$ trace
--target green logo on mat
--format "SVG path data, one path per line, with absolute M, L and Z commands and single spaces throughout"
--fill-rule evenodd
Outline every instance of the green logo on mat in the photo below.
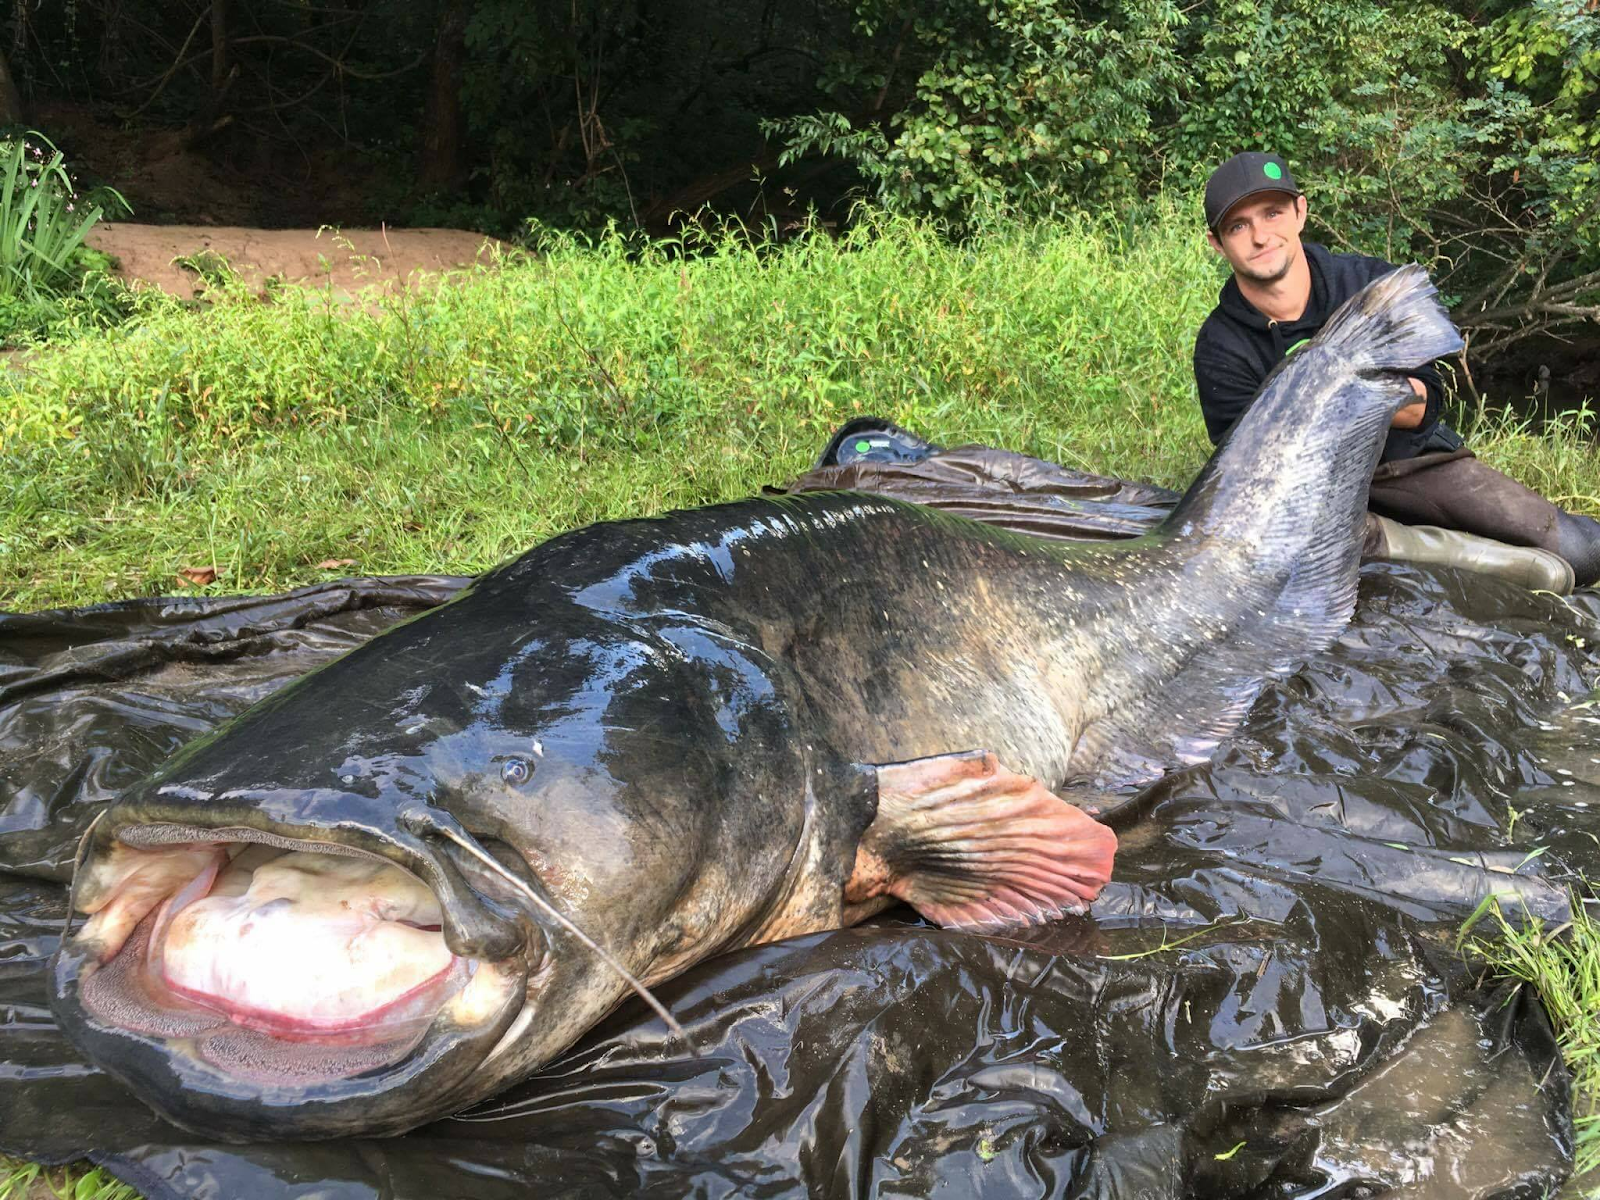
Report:
M 1276 163 L 1272 162 L 1268 162 L 1263 167 L 1263 171 L 1266 176 L 1273 180 L 1278 180 L 1282 178 L 1283 172 L 1282 168 Z
M 871 448 L 871 442 L 864 440 L 858 440 L 855 444 L 855 450 L 859 453 L 867 453 Z

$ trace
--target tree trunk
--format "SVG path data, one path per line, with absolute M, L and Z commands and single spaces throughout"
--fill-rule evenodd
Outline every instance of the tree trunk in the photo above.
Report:
M 201 111 L 197 113 L 184 131 L 182 145 L 187 149 L 197 148 L 233 125 L 233 115 L 226 111 L 227 94 L 240 75 L 240 66 L 231 62 L 230 45 L 228 29 L 230 0 L 212 0 L 210 7 L 212 43 L 212 67 L 211 92 Z
M 464 120 L 460 97 L 466 53 L 465 33 L 470 13 L 470 0 L 444 0 L 440 13 L 423 120 L 418 175 L 418 189 L 423 192 L 456 191 L 463 184 L 462 146 L 464 139 Z
M 228 0 L 212 0 L 211 10 L 212 58 L 211 80 L 214 106 L 220 106 L 221 95 L 227 86 L 230 67 L 228 26 L 229 8 Z

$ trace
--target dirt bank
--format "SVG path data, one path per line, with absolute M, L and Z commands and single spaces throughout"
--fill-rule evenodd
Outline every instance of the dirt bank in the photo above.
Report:
M 371 285 L 394 286 L 422 272 L 435 273 L 489 259 L 495 241 L 472 231 L 439 228 L 338 230 L 296 229 L 274 230 L 227 226 L 149 225 L 126 222 L 104 222 L 88 234 L 87 243 L 118 260 L 118 274 L 125 279 L 146 281 L 176 296 L 190 298 L 201 284 L 197 271 L 174 262 L 178 257 L 217 256 L 254 287 L 275 275 L 283 281 L 332 287 L 346 293 Z

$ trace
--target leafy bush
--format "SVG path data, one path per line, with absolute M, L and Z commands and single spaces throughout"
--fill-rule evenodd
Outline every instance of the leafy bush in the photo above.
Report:
M 119 298 L 105 271 L 107 259 L 83 244 L 86 234 L 104 214 L 107 203 L 127 212 L 126 204 L 115 190 L 101 189 L 89 196 L 80 196 L 60 152 L 44 136 L 34 133 L 0 140 L 0 338 L 13 339 L 20 333 L 36 332 L 86 313 L 119 312 Z
M 1443 62 L 1447 53 L 1462 62 L 1478 86 L 1467 94 L 1437 71 L 1419 78 L 1406 67 L 1361 85 L 1347 101 L 1331 103 L 1306 124 L 1302 151 L 1319 173 L 1312 212 L 1322 234 L 1337 246 L 1428 263 L 1455 307 L 1454 316 L 1477 353 L 1486 355 L 1533 334 L 1568 331 L 1600 320 L 1600 121 L 1600 23 L 1583 12 L 1588 0 L 1541 0 L 1477 28 L 1434 11 L 1431 20 L 1408 14 L 1413 27 L 1404 57 L 1414 62 Z
M 845 114 L 863 104 L 862 88 L 885 89 L 889 80 L 852 54 L 840 55 L 824 69 L 822 88 L 842 102 L 836 111 L 769 121 L 766 129 L 786 140 L 785 163 L 812 152 L 844 155 L 870 183 L 876 203 L 901 212 L 932 212 L 964 220 L 977 208 L 1003 208 L 1035 216 L 1098 206 L 1124 206 L 1135 198 L 1159 145 L 1152 117 L 1170 98 L 1178 78 L 1173 29 L 1182 18 L 1169 0 L 1117 0 L 1092 13 L 1050 0 L 1003 0 L 986 8 L 960 4 L 935 5 L 916 17 L 901 17 L 904 7 L 885 0 L 862 0 L 854 6 L 864 45 L 896 29 L 893 54 L 915 64 L 913 94 L 878 118 L 855 122 Z

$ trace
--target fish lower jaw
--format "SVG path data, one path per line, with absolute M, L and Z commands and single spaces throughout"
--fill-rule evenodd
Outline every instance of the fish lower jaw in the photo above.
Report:
M 402 1030 L 424 1015 L 430 1020 L 474 975 L 472 963 L 458 958 L 430 978 L 394 999 L 373 1009 L 344 1018 L 305 1016 L 237 1003 L 227 996 L 184 986 L 167 973 L 160 979 L 172 997 L 221 1014 L 233 1025 L 290 1042 L 319 1042 L 331 1045 L 371 1045 L 395 1041 Z
M 89 869 L 89 921 L 57 953 L 52 1003 L 64 1029 L 95 1062 L 128 1084 L 157 1111 L 188 1128 L 226 1138 L 341 1136 L 398 1132 L 449 1111 L 437 1105 L 472 1092 L 485 1058 L 524 1008 L 528 967 L 522 960 L 492 961 L 453 954 L 443 943 L 437 901 L 421 883 L 385 860 L 254 845 L 188 844 L 151 849 L 124 847 Z

